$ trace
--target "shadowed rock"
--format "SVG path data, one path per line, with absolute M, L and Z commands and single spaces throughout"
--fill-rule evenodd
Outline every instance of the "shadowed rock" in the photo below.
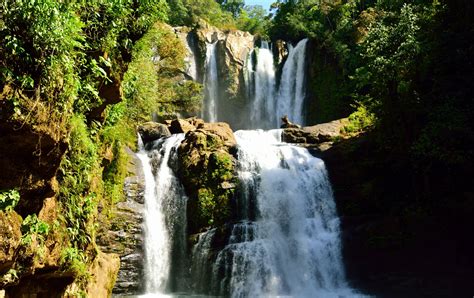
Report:
M 146 143 L 151 142 L 162 137 L 166 137 L 171 135 L 167 125 L 159 123 L 153 122 L 146 122 L 138 127 L 138 131 L 141 137 L 143 142 Z

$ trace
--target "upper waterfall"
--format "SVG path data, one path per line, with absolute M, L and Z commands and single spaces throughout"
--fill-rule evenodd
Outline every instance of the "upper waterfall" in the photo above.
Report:
M 277 79 L 274 63 L 275 60 L 267 42 L 262 41 L 262 46 L 253 50 L 249 55 L 246 64 L 245 84 L 247 89 L 247 94 L 249 102 L 249 107 L 247 127 L 252 129 L 259 128 L 268 129 L 277 128 L 280 122 L 280 118 L 287 114 L 290 120 L 298 124 L 304 125 L 305 76 L 305 57 L 307 38 L 297 44 L 294 48 L 289 44 L 289 54 L 282 68 L 280 83 L 279 88 L 276 83 Z
M 206 45 L 206 62 L 205 66 L 206 68 L 204 80 L 205 88 L 205 99 L 202 111 L 202 117 L 206 120 L 210 122 L 216 122 L 218 119 L 218 98 L 219 94 L 218 73 L 217 57 L 216 50 L 217 41 Z
M 262 46 L 253 50 L 249 55 L 246 65 L 246 87 L 248 91 L 247 93 L 250 99 L 249 112 L 249 121 L 248 126 L 252 128 L 267 128 L 265 129 L 276 128 L 278 125 L 278 118 L 275 112 L 275 71 L 273 55 L 266 41 L 262 41 Z M 253 65 L 254 57 L 256 61 L 256 65 Z
M 283 68 L 277 99 L 277 108 L 276 112 L 278 116 L 288 115 L 290 120 L 298 124 L 304 125 L 304 111 L 305 89 L 305 64 L 306 46 L 309 39 L 303 39 L 294 48 L 290 45 L 288 56 Z
M 288 43 L 288 55 L 283 65 L 277 65 L 271 46 L 267 41 L 260 41 L 260 47 L 249 47 L 248 35 L 244 38 L 245 42 L 240 43 L 238 36 L 224 37 L 218 34 L 216 39 L 205 39 L 205 61 L 203 69 L 205 92 L 201 116 L 207 121 L 213 122 L 220 121 L 229 122 L 236 129 L 273 129 L 279 127 L 281 117 L 287 114 L 290 120 L 298 124 L 304 125 L 304 110 L 306 74 L 305 59 L 307 39 L 300 41 L 294 48 Z M 242 55 L 247 58 L 242 59 Z

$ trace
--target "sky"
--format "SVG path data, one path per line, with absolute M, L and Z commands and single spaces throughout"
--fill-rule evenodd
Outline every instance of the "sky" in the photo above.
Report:
M 262 7 L 268 11 L 270 7 L 270 6 L 273 2 L 277 2 L 274 0 L 245 0 L 245 4 L 248 5 L 261 5 Z

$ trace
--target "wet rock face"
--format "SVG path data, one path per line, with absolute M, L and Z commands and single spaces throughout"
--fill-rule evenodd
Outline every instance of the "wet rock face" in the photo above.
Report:
M 89 271 L 91 274 L 91 280 L 88 284 L 86 291 L 88 297 L 110 297 L 112 293 L 112 288 L 114 287 L 115 279 L 119 270 L 120 264 L 120 260 L 117 254 L 111 254 L 99 253 L 95 259 Z
M 45 275 L 45 276 L 36 277 L 32 276 L 24 279 L 19 287 L 9 288 L 6 289 L 5 298 L 15 297 L 19 297 L 23 298 L 30 297 L 54 297 L 52 298 L 69 297 L 65 293 L 67 289 L 68 285 L 72 284 L 74 278 L 71 276 L 65 276 L 54 278 L 53 276 L 49 276 Z
M 232 126 L 239 127 L 244 127 L 240 123 L 241 119 L 234 112 L 246 104 L 246 90 L 244 76 L 244 66 L 248 55 L 254 47 L 255 41 L 255 37 L 247 32 L 235 30 L 231 30 L 224 32 L 202 21 L 196 30 L 194 35 L 197 40 L 197 65 L 200 73 L 199 77 L 204 79 L 205 70 L 206 44 L 217 43 L 216 47 L 218 80 L 217 85 L 219 86 L 218 95 L 222 100 L 219 101 L 219 109 L 218 107 L 219 118 L 226 119 Z
M 183 133 L 187 133 L 188 131 L 195 130 L 196 126 L 194 122 L 193 124 L 193 119 L 187 119 L 189 120 L 181 119 L 176 119 L 172 121 L 171 122 L 169 128 L 170 132 L 173 134 Z
M 116 204 L 108 221 L 108 226 L 100 227 L 97 237 L 97 243 L 103 252 L 116 254 L 120 256 L 120 269 L 113 290 L 113 294 L 128 295 L 132 295 L 141 294 L 143 287 L 143 260 L 144 254 L 142 246 L 143 240 L 142 233 L 142 229 L 144 202 L 144 181 L 139 160 L 131 150 L 127 150 L 130 157 L 129 170 L 133 175 L 126 178 L 124 185 L 125 200 Z
M 165 124 L 162 124 L 154 122 L 146 122 L 138 127 L 138 131 L 141 137 L 143 142 L 146 143 L 151 142 L 162 137 L 166 137 L 171 135 L 171 134 L 168 128 Z

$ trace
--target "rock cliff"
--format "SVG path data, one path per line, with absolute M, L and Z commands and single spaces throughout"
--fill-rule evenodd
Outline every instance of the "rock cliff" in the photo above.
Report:
M 254 47 L 255 41 L 255 37 L 247 32 L 236 30 L 223 31 L 202 21 L 193 29 L 182 27 L 175 28 L 176 33 L 187 46 L 188 54 L 186 71 L 189 77 L 194 77 L 198 82 L 203 82 L 205 75 L 206 48 L 207 44 L 217 43 L 216 47 L 218 79 L 218 87 L 219 85 L 218 97 L 220 98 L 218 110 L 219 118 L 226 119 L 233 126 L 242 127 L 239 122 L 240 120 L 236 115 L 235 110 L 246 105 L 246 92 L 244 80 L 244 69 L 247 56 Z
M 140 162 L 133 151 L 127 148 L 127 153 L 129 160 L 127 169 L 129 177 L 125 178 L 124 187 L 125 200 L 117 203 L 106 217 L 101 220 L 101 225 L 98 230 L 97 243 L 103 252 L 115 254 L 120 257 L 120 267 L 115 284 L 112 290 L 113 294 L 122 295 L 131 295 L 141 293 L 143 289 L 143 259 L 144 255 L 143 244 L 143 234 L 142 229 L 144 201 L 144 180 Z
M 62 113 L 38 97 L 23 94 L 21 90 L 15 90 L 5 85 L 0 96 L 0 133 L 2 140 L 0 147 L 0 200 L 2 204 L 0 212 L 0 287 L 6 297 L 65 297 L 81 291 L 87 294 L 105 297 L 111 290 L 120 263 L 116 255 L 106 255 L 95 249 L 92 238 L 86 248 L 88 256 L 81 264 L 81 268 L 73 266 L 72 262 L 68 263 L 68 257 L 74 258 L 68 238 L 69 232 L 60 210 L 65 210 L 60 199 L 60 186 L 58 180 L 59 170 L 70 144 L 70 128 L 67 124 L 70 116 Z M 15 100 L 21 100 L 23 106 L 15 108 Z M 77 226 L 85 225 L 87 220 L 77 221 Z

